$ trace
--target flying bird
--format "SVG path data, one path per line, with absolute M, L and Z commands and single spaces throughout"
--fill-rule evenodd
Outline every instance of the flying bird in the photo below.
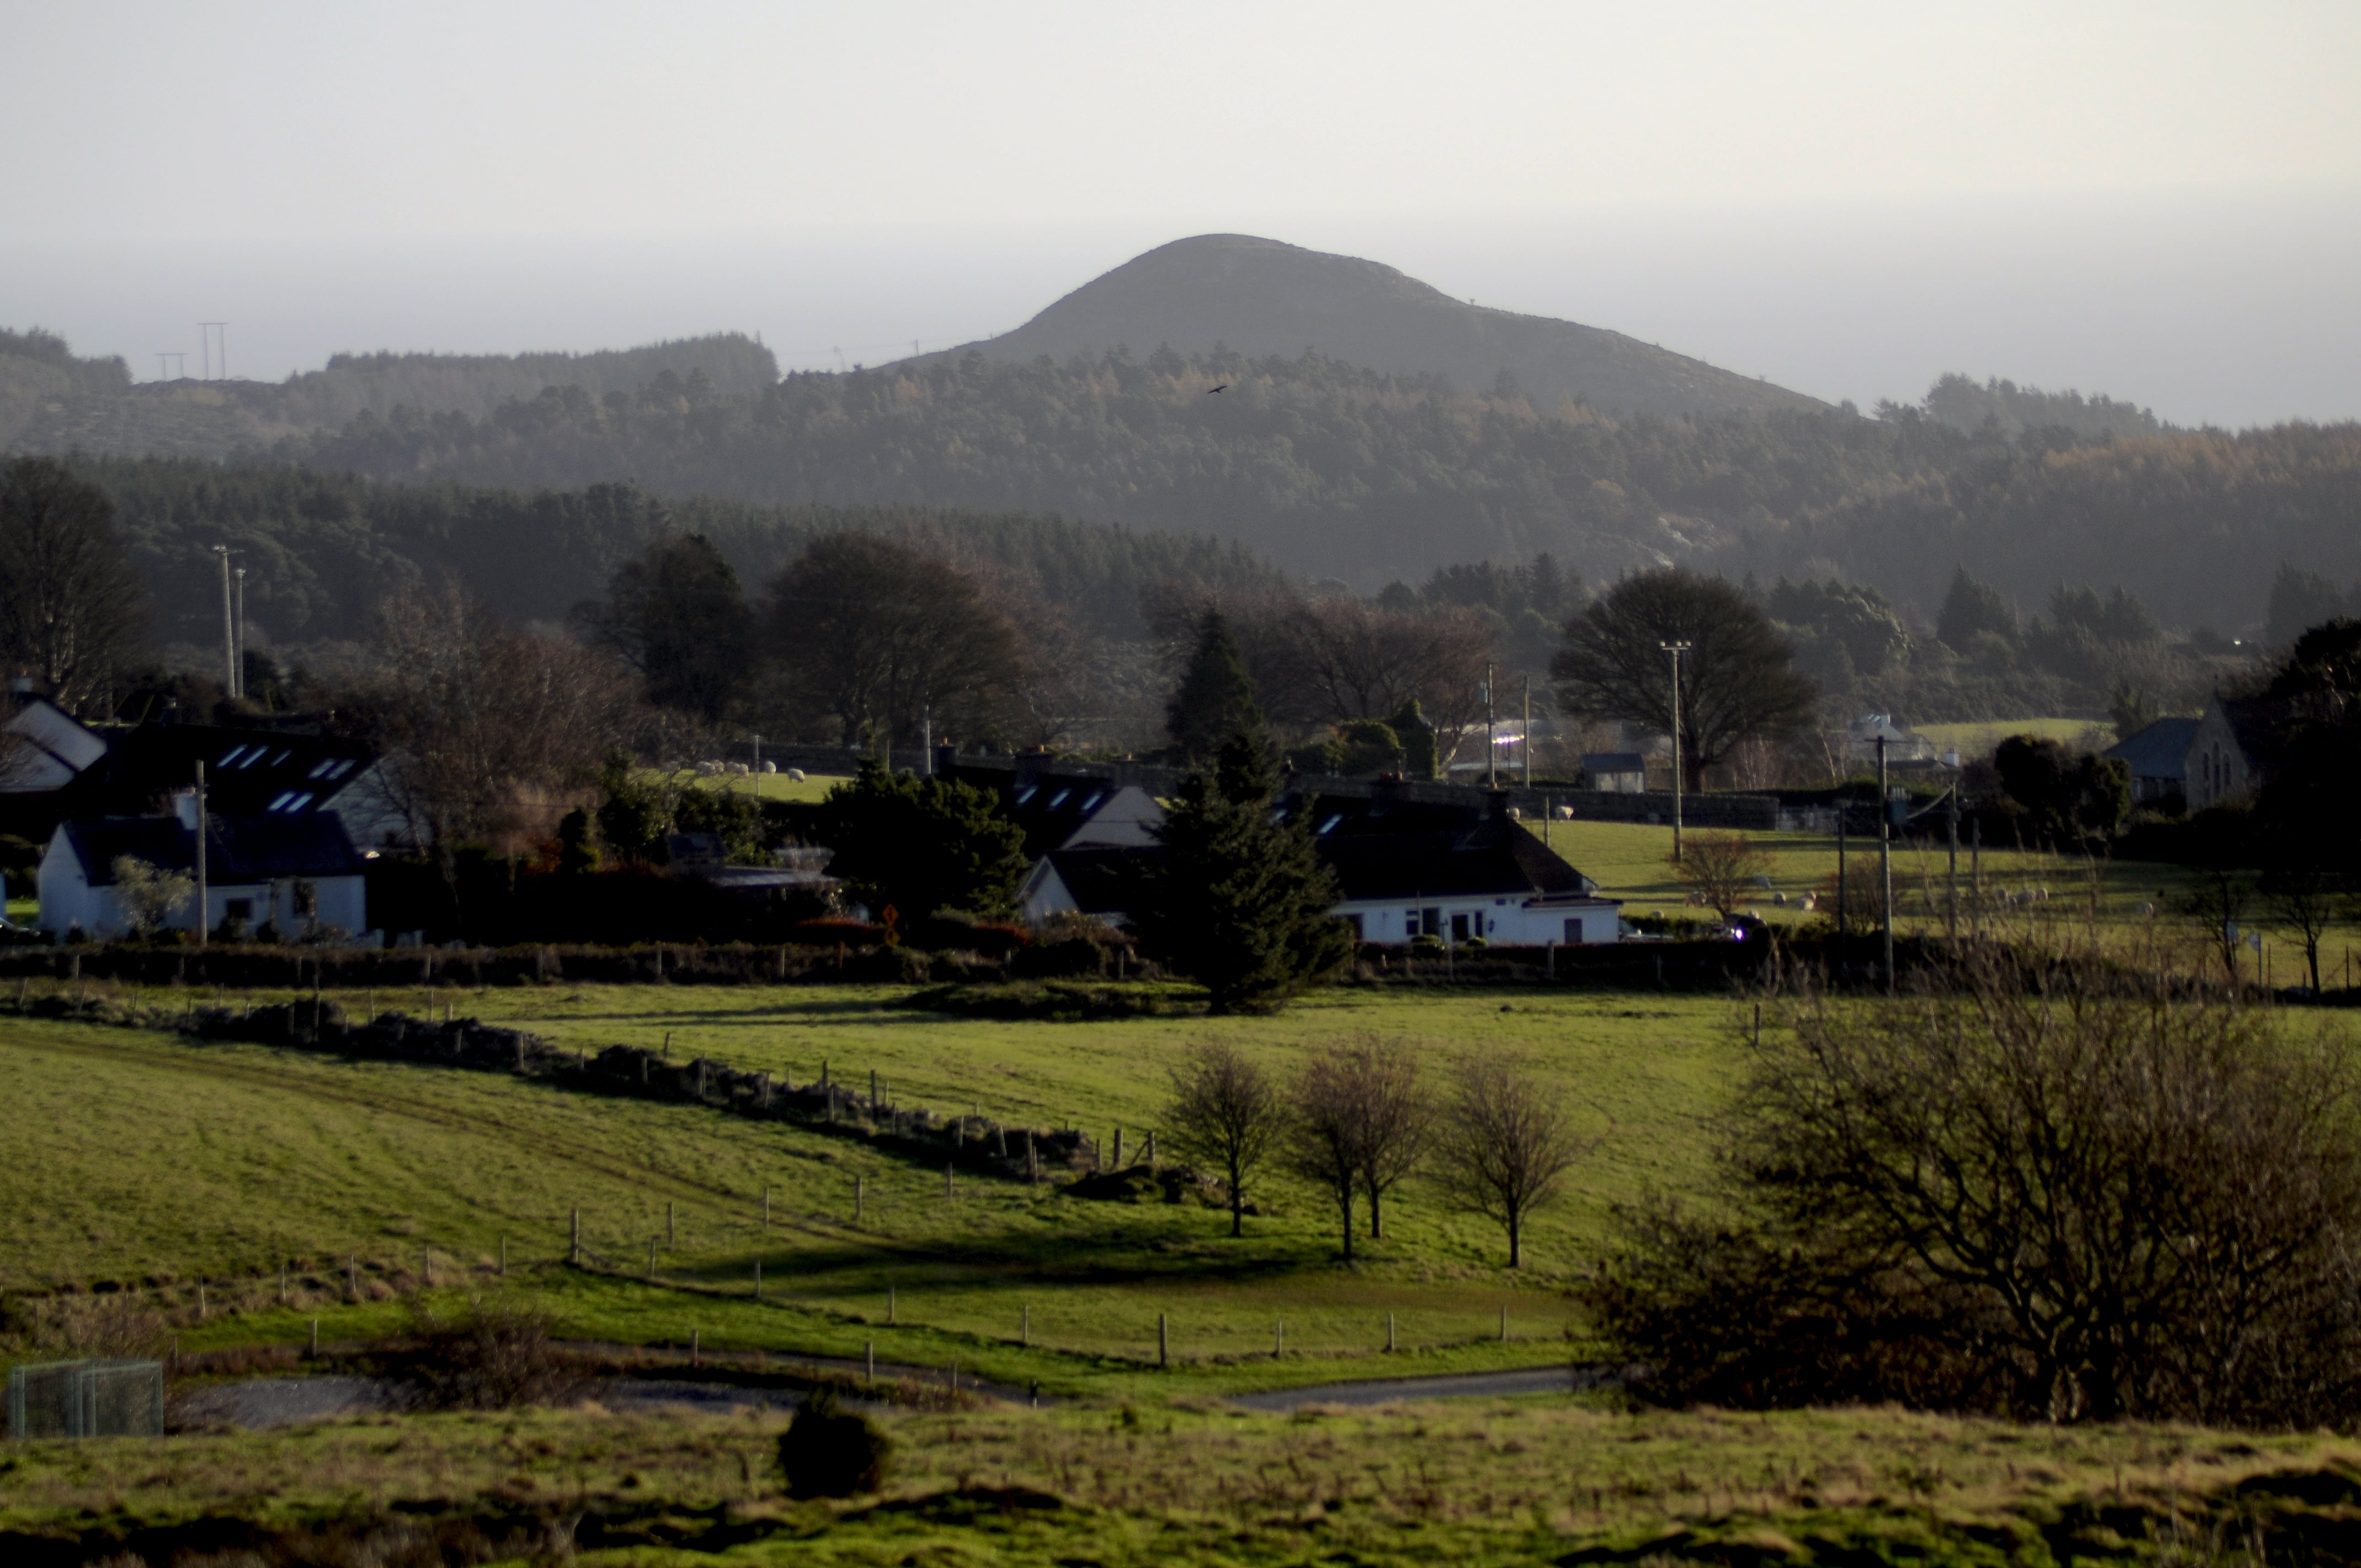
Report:
M 1208 389 L 1207 395 L 1219 393 L 1226 389 L 1228 383 L 1223 383 Z

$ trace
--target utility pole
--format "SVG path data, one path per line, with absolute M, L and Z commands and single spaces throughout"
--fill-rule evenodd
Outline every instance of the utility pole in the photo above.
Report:
M 247 648 L 243 598 L 247 568 L 235 568 L 235 650 L 233 666 L 235 677 L 233 697 L 243 699 L 246 696 L 244 655 Z
M 931 718 L 931 704 L 922 707 L 922 747 L 921 777 L 932 778 L 935 773 Z
M 1680 666 L 1681 654 L 1693 647 L 1689 641 L 1664 641 L 1659 646 L 1670 655 L 1672 667 L 1671 710 L 1673 812 L 1673 861 L 1677 867 L 1683 860 L 1683 776 L 1681 731 Z
M 1497 751 L 1493 698 L 1493 663 L 1488 660 L 1486 676 L 1480 694 L 1486 711 L 1488 769 L 1488 788 L 1497 788 Z
M 199 322 L 203 342 L 205 379 L 226 379 L 226 321 Z M 216 367 L 214 349 L 217 337 L 219 342 L 218 363 Z
M 1530 672 L 1523 678 L 1523 727 L 1521 745 L 1522 756 L 1522 782 L 1525 788 L 1531 790 L 1532 783 L 1531 685 Z
M 222 605 L 225 670 L 225 694 L 234 697 L 237 690 L 237 663 L 233 602 L 231 552 L 227 546 L 218 544 L 211 548 L 220 559 L 222 573 Z
M 208 821 L 205 780 L 205 765 L 202 760 L 195 762 L 195 843 L 194 851 L 196 944 L 202 948 L 207 943 L 209 924 L 208 910 L 208 872 L 207 850 Z
M 1887 737 L 1881 731 L 1876 739 L 1877 749 L 1880 843 L 1881 911 L 1883 933 L 1883 951 L 1887 994 L 1892 997 L 1895 989 L 1893 924 L 1893 889 L 1891 871 L 1892 809 L 1888 795 Z
M 1840 942 L 1848 937 L 1847 906 L 1848 878 L 1847 873 L 1847 809 L 1850 800 L 1850 785 L 1849 778 L 1837 800 L 1837 900 L 1836 917 L 1837 934 Z
M 1949 749 L 1944 753 L 1943 762 L 1951 773 L 1951 784 L 1948 797 L 1947 815 L 1948 849 L 1947 897 L 1947 940 L 1957 942 L 1958 892 L 1957 885 L 1960 774 L 1959 754 L 1956 749 Z

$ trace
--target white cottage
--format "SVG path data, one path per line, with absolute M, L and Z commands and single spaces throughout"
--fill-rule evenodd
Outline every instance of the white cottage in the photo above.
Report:
M 1479 938 L 1493 945 L 1600 944 L 1620 940 L 1620 902 L 1597 895 L 1597 885 L 1508 815 L 1505 791 L 1493 795 L 1488 808 L 1403 798 L 1401 791 L 1382 784 L 1367 796 L 1317 795 L 1290 796 L 1281 809 L 1309 821 L 1322 860 L 1336 877 L 1343 897 L 1334 908 L 1364 942 L 1407 943 L 1430 935 L 1453 947 Z M 1020 912 L 1035 926 L 1060 913 L 1082 912 L 1121 924 L 1139 876 L 1161 850 L 1148 842 L 1087 840 L 1053 848 L 1036 863 L 1019 896 Z
M 291 938 L 331 929 L 357 935 L 366 927 L 365 860 L 354 849 L 338 816 L 329 812 L 208 817 L 205 928 L 212 931 L 234 917 L 253 929 L 268 923 Z M 115 862 L 127 856 L 185 876 L 195 873 L 196 814 L 193 795 L 182 795 L 175 815 L 64 822 L 54 831 L 40 868 L 38 925 L 60 937 L 76 929 L 95 939 L 120 935 L 127 924 L 115 888 Z M 174 928 L 193 929 L 199 916 L 192 899 L 166 921 Z M 299 912 L 302 890 L 308 886 L 314 908 L 309 916 Z

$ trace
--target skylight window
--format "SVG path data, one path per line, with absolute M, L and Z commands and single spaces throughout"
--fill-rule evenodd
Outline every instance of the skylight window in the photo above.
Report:
M 1319 835 L 1325 835 L 1338 826 L 1344 818 L 1344 814 L 1337 813 L 1328 816 L 1316 830 Z
M 274 797 L 266 808 L 267 812 L 279 812 L 287 808 L 287 803 L 295 795 L 293 791 L 283 792 Z
M 1071 795 L 1071 791 L 1068 789 L 1060 789 L 1048 804 L 1048 809 L 1055 810 L 1061 806 Z
M 1037 792 L 1037 786 L 1028 784 L 1017 790 L 1014 798 L 1015 804 L 1020 806 L 1027 805 Z
M 222 755 L 216 765 L 218 768 L 226 769 L 233 765 L 247 750 L 247 746 L 241 745 L 232 748 Z
M 1106 792 L 1098 791 L 1093 793 L 1084 803 L 1082 809 L 1086 813 L 1094 810 L 1107 798 Z

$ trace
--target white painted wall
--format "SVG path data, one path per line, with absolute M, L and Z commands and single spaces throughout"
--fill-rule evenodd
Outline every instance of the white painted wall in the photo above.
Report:
M 1430 933 L 1427 921 L 1433 920 L 1432 933 L 1449 944 L 1478 937 L 1494 945 L 1598 944 L 1618 941 L 1620 907 L 1614 901 L 1588 899 L 1548 902 L 1509 896 L 1442 899 L 1433 902 L 1352 901 L 1338 905 L 1336 913 L 1349 918 L 1357 916 L 1363 941 L 1402 944 Z
M 77 925 L 92 939 L 121 935 L 126 922 L 112 885 L 92 886 L 78 857 L 71 850 L 62 827 L 52 837 L 40 867 L 38 927 L 61 937 Z M 305 933 L 294 908 L 294 879 L 281 879 L 275 883 L 211 884 L 207 887 L 205 929 L 216 929 L 229 915 L 232 902 L 245 902 L 252 927 L 273 919 L 281 934 L 291 938 Z M 317 891 L 317 923 L 357 937 L 367 928 L 365 878 L 357 875 L 312 879 Z M 193 929 L 197 924 L 194 896 L 168 923 L 174 928 Z

